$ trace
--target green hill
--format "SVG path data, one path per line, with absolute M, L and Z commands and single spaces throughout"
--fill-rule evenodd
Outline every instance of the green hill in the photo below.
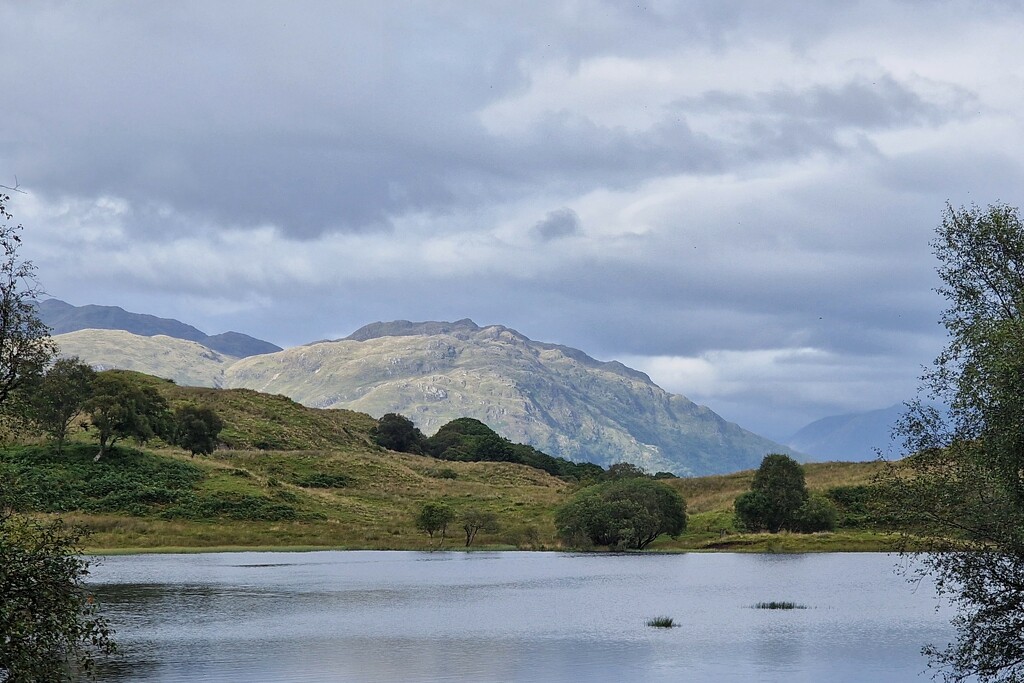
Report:
M 179 386 L 168 381 L 136 373 L 122 373 L 134 381 L 154 387 L 174 406 L 190 403 L 212 406 L 224 420 L 223 440 L 228 446 L 207 457 L 190 457 L 185 451 L 156 442 L 141 448 L 119 448 L 95 463 L 96 443 L 80 429 L 60 457 L 50 445 L 27 445 L 0 449 L 0 477 L 19 508 L 46 514 L 57 513 L 94 531 L 89 543 L 93 549 L 276 548 L 318 547 L 423 549 L 432 547 L 430 539 L 415 529 L 415 516 L 424 502 L 442 499 L 459 513 L 474 508 L 497 514 L 501 529 L 481 535 L 478 545 L 500 548 L 560 548 L 553 522 L 555 508 L 567 500 L 578 485 L 530 466 L 506 462 L 467 462 L 386 451 L 373 443 L 374 418 L 354 411 L 307 408 L 287 398 L 245 390 L 221 390 Z M 886 536 L 860 526 L 812 537 L 737 533 L 732 522 L 731 501 L 749 485 L 752 470 L 723 476 L 665 480 L 689 500 L 690 528 L 679 540 L 661 539 L 653 547 L 665 550 L 730 548 L 791 550 L 877 549 L 885 547 Z M 806 466 L 809 488 L 822 491 L 866 484 L 881 465 L 874 463 L 830 463 Z M 460 547 L 458 527 L 453 529 L 446 547 Z

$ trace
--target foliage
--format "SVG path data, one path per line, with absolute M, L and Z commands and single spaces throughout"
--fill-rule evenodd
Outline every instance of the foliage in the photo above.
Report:
M 166 400 L 153 388 L 133 382 L 129 376 L 115 371 L 107 371 L 97 375 L 93 383 L 93 393 L 84 406 L 93 427 L 97 428 L 100 450 L 95 458 L 100 459 L 119 438 L 134 438 L 138 443 L 143 443 L 156 436 L 169 436 L 171 421 Z
M 60 520 L 44 521 L 13 513 L 0 502 L 0 614 L 0 680 L 14 682 L 55 682 L 76 680 L 79 673 L 91 674 L 96 658 L 115 651 L 112 632 L 104 618 L 99 615 L 95 601 L 85 590 L 83 582 L 90 564 L 81 556 L 79 531 L 68 528 Z
M 1024 681 L 1024 491 L 1024 385 L 1024 229 L 1017 208 L 995 204 L 985 209 L 947 207 L 933 243 L 942 285 L 938 291 L 949 303 L 941 318 L 948 333 L 948 344 L 922 378 L 923 400 L 912 402 L 897 427 L 909 455 L 887 478 L 885 499 L 890 500 L 892 515 L 911 543 L 921 539 L 936 552 L 918 556 L 920 572 L 934 575 L 938 588 L 958 606 L 957 640 L 945 649 L 928 648 L 933 664 L 939 667 L 947 680 Z M 946 416 L 931 406 L 935 403 L 949 407 Z
M 499 526 L 496 514 L 494 512 L 483 510 L 476 508 L 469 508 L 463 512 L 460 519 L 466 538 L 465 547 L 470 547 L 477 535 L 481 531 L 497 531 Z
M 416 520 L 417 529 L 425 531 L 432 539 L 435 533 L 440 532 L 440 544 L 443 544 L 448 526 L 454 518 L 454 512 L 446 503 L 434 501 L 429 501 L 422 506 Z
M 0 192 L 0 248 L 3 252 L 0 262 L 0 407 L 9 408 L 9 399 L 28 383 L 38 378 L 57 352 L 46 325 L 39 318 L 36 302 L 43 292 L 35 279 L 35 267 L 31 262 L 21 260 L 18 254 L 23 226 L 11 223 L 12 216 L 8 208 L 11 197 Z
M 795 513 L 792 522 L 792 530 L 802 533 L 811 533 L 827 531 L 832 531 L 837 527 L 838 511 L 835 505 L 827 496 L 812 493 Z
M 560 478 L 575 480 L 596 479 L 603 474 L 602 468 L 592 463 L 578 463 L 548 455 L 528 445 L 513 443 L 499 435 L 481 421 L 464 416 L 444 425 L 432 436 L 425 440 L 424 448 L 428 454 L 440 459 L 477 462 L 482 461 L 519 463 L 542 470 Z
M 556 513 L 556 525 L 563 540 L 574 545 L 587 541 L 593 544 L 619 548 L 643 549 L 663 533 L 676 538 L 686 527 L 686 503 L 675 490 L 651 479 L 634 477 L 596 484 L 579 491 L 568 503 L 560 507 Z
M 58 453 L 62 450 L 71 422 L 81 411 L 92 392 L 92 385 L 96 374 L 90 366 L 75 358 L 60 358 L 48 370 L 37 385 L 33 387 L 29 401 L 31 418 L 48 434 L 56 441 Z
M 207 406 L 185 405 L 178 408 L 175 412 L 174 444 L 190 451 L 193 456 L 197 454 L 212 454 L 216 448 L 218 435 L 223 428 L 223 422 L 214 410 Z
M 387 413 L 381 417 L 372 433 L 375 442 L 382 447 L 393 451 L 415 453 L 422 453 L 425 438 L 421 431 L 415 426 L 413 422 L 404 416 L 394 413 Z
M 664 616 L 659 616 L 648 620 L 646 623 L 647 626 L 661 628 L 671 628 L 676 626 L 672 617 Z
M 647 472 L 641 467 L 629 462 L 619 462 L 610 465 L 604 475 L 604 479 L 611 480 L 624 479 L 650 476 Z
M 764 602 L 759 602 L 754 605 L 754 609 L 777 610 L 783 610 L 806 609 L 806 605 L 801 605 L 791 601 L 768 601 Z
M 881 491 L 877 485 L 857 485 L 835 486 L 828 489 L 825 494 L 835 506 L 837 511 L 837 526 L 849 528 L 867 528 L 887 524 L 883 509 L 883 504 L 880 499 Z
M 787 455 L 779 454 L 769 454 L 764 457 L 760 466 L 753 478 L 750 491 L 736 498 L 735 503 L 736 514 L 741 524 L 751 531 L 766 530 L 774 534 L 783 529 L 795 530 L 797 512 L 804 504 L 808 495 L 802 466 Z

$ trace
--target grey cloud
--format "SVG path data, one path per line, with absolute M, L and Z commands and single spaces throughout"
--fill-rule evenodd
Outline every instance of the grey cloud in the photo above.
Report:
M 582 224 L 578 215 L 571 208 L 561 208 L 548 213 L 545 218 L 538 222 L 533 229 L 534 234 L 542 241 L 548 241 L 569 236 L 580 233 L 582 229 Z

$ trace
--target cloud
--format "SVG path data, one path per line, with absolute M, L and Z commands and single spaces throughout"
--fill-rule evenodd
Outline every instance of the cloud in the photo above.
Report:
M 426 2 L 395 13 L 384 5 L 341 3 L 247 3 L 244 23 L 232 7 L 195 1 L 160 5 L 8 3 L 0 5 L 0 57 L 18 67 L 0 71 L 6 118 L 0 130 L 0 178 L 17 175 L 30 194 L 16 196 L 11 209 L 27 227 L 25 248 L 50 293 L 77 304 L 102 303 L 181 319 L 213 333 L 232 328 L 287 345 L 344 334 L 377 319 L 461 319 L 510 325 L 537 339 L 573 345 L 603 359 L 634 359 L 658 382 L 753 424 L 806 421 L 849 407 L 863 409 L 893 404 L 943 342 L 929 240 L 946 201 L 1021 204 L 1024 91 L 1014 67 L 1024 56 L 1021 9 L 1009 4 L 866 1 L 842 4 L 527 2 L 500 6 Z
M 549 241 L 578 234 L 582 231 L 582 225 L 578 215 L 570 208 L 561 208 L 548 213 L 546 217 L 535 225 L 533 231 L 541 241 Z

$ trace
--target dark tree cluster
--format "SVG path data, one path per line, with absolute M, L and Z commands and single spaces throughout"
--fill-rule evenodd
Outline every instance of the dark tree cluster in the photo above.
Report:
M 833 503 L 825 497 L 809 494 L 806 486 L 803 467 L 789 456 L 782 454 L 769 454 L 764 457 L 752 481 L 751 490 L 737 497 L 734 504 L 737 519 L 742 526 L 751 531 L 766 531 L 774 533 L 784 530 L 809 533 L 834 529 L 838 513 Z
M 664 533 L 676 537 L 685 530 L 687 522 L 686 503 L 677 491 L 664 484 L 645 477 L 629 477 L 593 485 L 580 491 L 556 512 L 556 525 L 563 540 L 570 545 L 577 546 L 589 544 L 628 549 L 643 549 Z
M 431 437 L 425 437 L 410 419 L 398 414 L 390 413 L 381 417 L 374 431 L 374 438 L 377 444 L 390 450 L 427 455 L 438 459 L 471 462 L 485 461 L 494 462 L 509 462 L 527 465 L 565 479 L 580 480 L 599 478 L 605 473 L 600 466 L 590 463 L 578 463 L 548 455 L 528 445 L 514 443 L 502 437 L 481 421 L 471 418 L 459 418 L 444 425 Z

